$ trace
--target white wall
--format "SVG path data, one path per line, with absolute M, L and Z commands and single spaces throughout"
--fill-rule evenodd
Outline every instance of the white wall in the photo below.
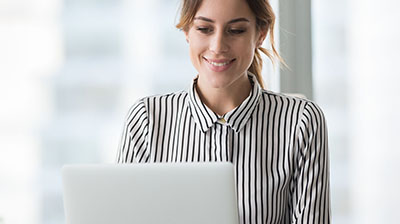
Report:
M 400 85 L 400 30 L 399 26 L 400 16 L 398 12 L 400 5 L 399 1 L 385 0 L 380 1 L 366 0 L 352 0 L 348 12 L 349 17 L 348 39 L 349 55 L 348 59 L 349 73 L 350 140 L 351 180 L 351 194 L 354 223 L 358 224 L 381 223 L 398 223 L 398 212 L 400 197 L 399 189 L 400 179 L 400 146 L 399 142 L 400 136 Z
M 26 0 L 18 0 L 14 1 L 0 1 L 0 223 L 4 224 L 23 223 L 39 223 L 41 208 L 39 174 L 41 160 L 40 147 L 40 141 L 38 137 L 39 125 L 50 113 L 49 99 L 48 94 L 49 90 L 43 80 L 51 76 L 59 67 L 62 62 L 62 56 L 63 50 L 60 39 L 61 35 L 58 18 L 61 1 L 57 0 L 39 0 L 34 2 Z
M 397 142 L 400 132 L 398 128 L 400 124 L 399 112 L 400 108 L 399 92 L 400 72 L 400 31 L 399 26 L 400 16 L 397 11 L 400 6 L 396 1 L 351 0 L 324 1 L 314 0 L 313 5 L 313 47 L 314 83 L 315 99 L 325 112 L 328 124 L 331 161 L 331 184 L 333 223 L 347 224 L 398 223 L 397 210 L 400 197 L 397 189 L 400 182 L 400 176 L 397 171 L 400 170 L 400 146 Z

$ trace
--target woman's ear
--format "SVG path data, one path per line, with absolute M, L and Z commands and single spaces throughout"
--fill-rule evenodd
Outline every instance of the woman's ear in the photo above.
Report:
M 185 36 L 186 42 L 189 43 L 189 40 L 188 31 L 183 31 Z
M 256 44 L 257 48 L 258 48 L 262 46 L 262 44 L 264 41 L 267 35 L 268 31 L 262 30 L 260 31 L 259 32 L 259 36 L 257 42 L 257 46 Z

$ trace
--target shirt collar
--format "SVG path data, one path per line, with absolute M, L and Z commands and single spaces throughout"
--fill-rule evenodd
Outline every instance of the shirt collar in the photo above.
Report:
M 252 85 L 252 89 L 248 97 L 237 107 L 224 115 L 223 117 L 226 121 L 225 125 L 227 125 L 237 132 L 239 132 L 245 125 L 251 116 L 254 110 L 258 104 L 261 94 L 261 88 L 254 74 L 248 72 L 248 77 L 251 84 Z M 195 78 L 192 83 L 189 90 L 189 106 L 193 117 L 196 123 L 200 128 L 201 131 L 205 132 L 217 122 L 219 118 L 219 116 L 204 104 L 201 100 L 196 90 L 197 78 Z

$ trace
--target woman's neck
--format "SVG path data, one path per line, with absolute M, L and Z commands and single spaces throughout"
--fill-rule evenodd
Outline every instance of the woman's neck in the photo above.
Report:
M 204 85 L 200 82 L 197 83 L 196 88 L 198 94 L 203 103 L 207 105 L 210 109 L 222 117 L 224 115 L 238 106 L 249 96 L 252 87 L 248 79 L 247 74 L 240 79 L 235 81 L 232 85 L 222 88 L 213 88 L 208 85 Z

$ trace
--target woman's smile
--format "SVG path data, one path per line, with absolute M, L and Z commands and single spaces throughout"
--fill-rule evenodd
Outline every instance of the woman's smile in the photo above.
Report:
M 212 71 L 217 72 L 221 72 L 225 71 L 229 69 L 236 59 L 212 59 L 204 57 L 202 58 L 208 63 L 206 63 L 207 65 Z

